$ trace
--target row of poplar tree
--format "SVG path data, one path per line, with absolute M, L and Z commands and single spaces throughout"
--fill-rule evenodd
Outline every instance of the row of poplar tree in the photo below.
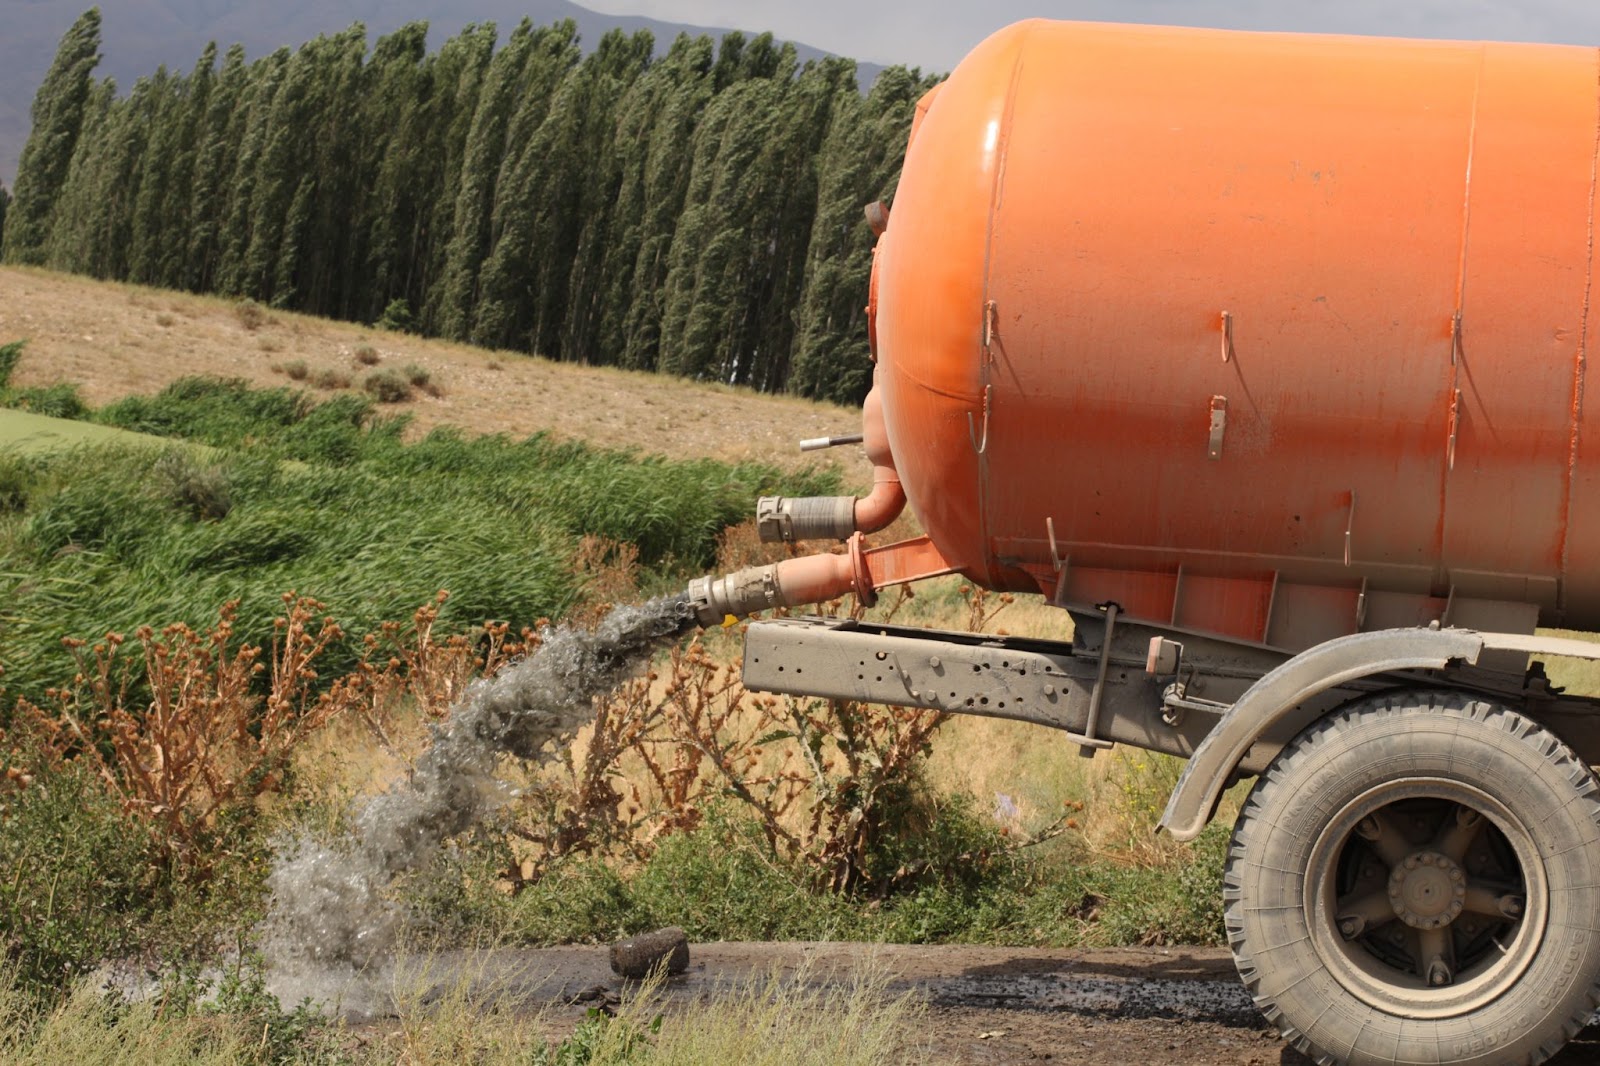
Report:
M 470 26 L 429 55 L 425 23 L 410 24 L 369 46 L 362 26 L 249 62 L 237 45 L 221 56 L 209 46 L 188 76 L 159 71 L 123 96 L 94 74 L 101 44 L 98 9 L 84 14 L 66 36 L 36 100 L 0 244 L 4 259 L 144 284 L 248 298 L 278 307 L 358 321 L 407 322 L 419 332 L 566 360 L 652 370 L 848 402 L 860 401 L 870 381 L 864 310 L 872 242 L 861 208 L 893 193 L 916 100 L 932 83 L 915 70 L 889 67 L 863 96 L 853 61 L 831 58 L 799 65 L 792 47 L 762 36 L 680 37 L 659 57 L 650 34 L 612 31 L 585 55 L 571 21 L 538 28 L 525 21 L 500 42 L 492 25 Z

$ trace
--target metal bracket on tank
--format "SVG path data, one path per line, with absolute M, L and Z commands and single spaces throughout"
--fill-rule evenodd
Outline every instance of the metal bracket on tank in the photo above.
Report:
M 1207 458 L 1214 461 L 1221 459 L 1227 419 L 1228 399 L 1221 395 L 1213 395 L 1209 405 L 1209 430 Z
M 1071 738 L 1079 745 L 1079 755 L 1092 759 L 1098 750 L 1113 747 L 1111 742 L 1100 739 L 1096 736 L 1109 668 L 1113 634 L 1120 608 L 1116 602 L 1107 602 L 1103 607 L 1105 614 L 1105 628 L 1102 637 L 1096 677 L 1090 699 L 1086 722 L 1082 735 Z
M 1450 402 L 1448 419 L 1449 429 L 1447 447 L 1447 470 L 1453 471 L 1460 425 L 1460 409 L 1462 394 L 1461 389 L 1453 389 Z
M 986 452 L 989 435 L 989 425 L 991 406 L 992 386 L 985 385 L 982 407 L 982 432 L 980 438 L 975 425 L 972 412 L 968 411 L 967 416 L 969 427 L 969 439 L 977 454 L 981 456 Z
M 1060 555 L 1052 516 L 1047 516 L 1046 523 L 1050 554 L 1054 572 L 1060 574 L 1063 570 L 1067 562 L 1067 558 Z
M 1356 509 L 1356 492 L 1353 488 L 1350 492 L 1350 497 L 1346 531 L 1344 535 L 1344 566 L 1349 567 L 1352 562 L 1352 550 L 1354 518 Z
M 1222 336 L 1221 347 L 1222 361 L 1226 363 L 1231 361 L 1235 354 L 1233 330 L 1233 317 L 1232 312 L 1224 309 L 1221 313 L 1221 328 Z

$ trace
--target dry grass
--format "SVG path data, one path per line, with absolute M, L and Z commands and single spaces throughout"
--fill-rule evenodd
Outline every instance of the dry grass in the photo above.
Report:
M 804 965 L 793 973 L 741 980 L 690 1004 L 663 995 L 655 980 L 629 985 L 610 1017 L 592 1012 L 574 1035 L 544 1012 L 508 1009 L 518 980 L 528 977 L 491 964 L 488 952 L 448 964 L 427 960 L 406 969 L 394 988 L 397 1018 L 355 1061 L 414 1064 L 468 1061 L 484 1065 L 580 1062 L 598 1066 L 646 1061 L 657 1066 L 694 1066 L 722 1062 L 753 1066 L 867 1066 L 928 1061 L 927 1041 L 919 1035 L 927 1006 L 913 994 L 892 992 L 887 971 L 869 957 L 843 978 Z M 555 1051 L 562 1040 L 568 1041 L 567 1058 Z
M 154 1001 L 118 1009 L 86 982 L 58 1008 L 41 1017 L 32 1016 L 31 1004 L 14 984 L 0 974 L 0 1060 L 14 1066 L 52 1066 L 66 1062 L 97 1066 L 200 1066 L 247 1061 L 251 1045 L 247 1034 L 222 1032 L 211 1018 L 162 1019 Z
M 919 1038 L 926 1006 L 910 994 L 891 995 L 884 973 L 870 965 L 849 984 L 818 986 L 803 972 L 782 979 L 775 977 L 734 987 L 714 1007 L 687 1024 L 688 1019 L 668 1017 L 651 1060 L 664 1066 L 699 1066 L 706 1063 L 739 1063 L 747 1066 L 871 1066 L 929 1061 L 930 1051 L 925 1038 Z
M 341 369 L 322 369 L 312 376 L 312 384 L 319 389 L 326 390 L 336 390 L 348 388 L 352 385 L 353 380 L 350 374 Z
M 469 1062 L 485 1066 L 575 1063 L 609 1066 L 645 1061 L 662 1066 L 700 1066 L 714 1061 L 759 1066 L 872 1066 L 929 1062 L 924 1003 L 910 993 L 892 993 L 885 970 L 869 960 L 843 981 L 806 972 L 741 982 L 686 1005 L 666 999 L 653 981 L 628 988 L 613 1017 L 594 1012 L 573 1032 L 543 1009 L 517 1008 L 513 985 L 519 975 L 489 965 L 487 953 L 475 960 L 422 960 L 397 979 L 393 992 L 397 1016 L 379 1026 L 350 1033 L 334 1022 L 300 1036 L 280 1036 L 268 1054 L 271 1018 L 201 1012 L 167 1012 L 158 998 L 119 1006 L 86 982 L 56 1008 L 41 1015 L 4 970 L 0 970 L 0 1060 L 12 1066 L 43 1066 L 69 1062 L 93 1066 L 226 1066 L 244 1062 L 312 1063 L 334 1061 L 366 1066 Z
M 826 461 L 844 464 L 847 483 L 869 484 L 871 472 L 859 449 L 837 449 L 822 460 L 797 452 L 798 439 L 850 431 L 859 426 L 858 410 L 641 373 L 556 363 L 515 353 L 496 352 L 263 308 L 218 298 L 194 296 L 25 268 L 0 267 L 0 342 L 26 337 L 29 345 L 12 383 L 25 388 L 68 381 L 80 385 L 86 401 L 98 406 L 128 395 L 153 393 L 179 377 L 200 374 L 240 377 L 259 385 L 282 385 L 273 371 L 273 352 L 290 351 L 306 364 L 307 374 L 368 364 L 367 349 L 382 363 L 425 367 L 449 384 L 439 395 L 423 394 L 407 405 L 417 434 L 441 425 L 520 437 L 544 430 L 558 437 L 684 458 L 755 459 L 794 469 Z

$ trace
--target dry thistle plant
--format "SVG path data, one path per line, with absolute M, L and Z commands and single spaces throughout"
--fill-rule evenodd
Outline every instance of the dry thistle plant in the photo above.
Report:
M 518 639 L 511 639 L 507 623 L 487 621 L 475 630 L 439 638 L 434 634 L 441 606 L 450 599 L 448 590 L 439 590 L 432 602 L 419 606 L 408 623 L 387 622 L 363 638 L 362 658 L 354 675 L 339 682 L 345 686 L 341 701 L 349 705 L 387 751 L 396 754 L 389 724 L 398 709 L 410 705 L 434 720 L 443 717 L 476 676 L 492 676 L 540 643 L 535 629 L 523 629 Z
M 579 625 L 585 625 L 597 620 L 613 605 L 631 600 L 638 595 L 639 548 L 630 542 L 620 542 L 599 535 L 587 534 L 580 539 L 573 561 L 573 569 L 583 586 L 586 605 L 573 613 L 570 620 Z
M 620 772 L 620 763 L 657 728 L 663 705 L 651 696 L 648 678 L 629 680 L 608 698 L 596 701 L 596 719 L 584 742 L 565 746 L 532 784 L 522 790 L 519 817 L 509 826 L 510 835 L 533 848 L 504 873 L 512 892 L 539 879 L 553 864 L 569 856 L 617 849 L 640 858 L 651 826 L 641 807 L 639 785 Z
M 88 760 L 126 811 L 149 825 L 166 856 L 201 877 L 213 862 L 212 833 L 224 813 L 245 813 L 258 797 L 280 791 L 294 750 L 342 709 L 338 690 L 315 694 L 316 660 L 343 633 L 330 617 L 318 617 L 322 604 L 289 593 L 264 662 L 260 647 L 233 643 L 236 602 L 225 605 L 209 631 L 173 624 L 159 633 L 146 626 L 134 633 L 143 668 L 143 682 L 136 688 L 124 663 L 126 640 L 113 632 L 97 643 L 67 640 L 78 666 L 70 687 L 49 690 L 50 711 L 21 701 L 16 716 L 34 736 L 50 737 L 56 759 L 71 756 Z M 257 676 L 266 678 L 265 695 L 254 692 Z
M 941 713 L 845 701 L 805 700 L 744 692 L 738 665 L 719 662 L 699 638 L 676 648 L 646 677 L 629 682 L 597 703 L 596 721 L 587 744 L 563 752 L 557 769 L 526 790 L 513 835 L 534 849 L 506 874 L 513 890 L 542 876 L 552 863 L 571 855 L 622 851 L 634 859 L 646 858 L 659 835 L 697 828 L 707 801 L 725 796 L 738 800 L 755 817 L 773 853 L 810 870 L 821 888 L 887 893 L 926 870 L 904 866 L 888 874 L 872 869 L 872 854 L 889 835 L 908 832 L 908 796 L 936 733 L 949 717 Z M 965 587 L 961 591 L 974 627 L 985 625 L 1012 600 Z M 1069 829 L 1065 817 L 1035 834 L 1007 833 L 1006 849 L 1031 846 Z M 903 588 L 884 609 L 889 621 L 912 594 Z M 846 609 L 843 601 L 821 606 L 829 614 Z

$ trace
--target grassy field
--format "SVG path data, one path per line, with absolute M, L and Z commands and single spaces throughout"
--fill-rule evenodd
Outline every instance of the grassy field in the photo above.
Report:
M 239 637 L 267 644 L 283 592 L 315 597 L 337 613 L 354 638 L 401 617 L 445 588 L 452 594 L 440 624 L 456 630 L 494 618 L 519 628 L 563 615 L 584 590 L 574 561 L 581 539 L 633 546 L 646 583 L 679 583 L 713 563 L 719 533 L 742 519 L 752 497 L 785 484 L 822 487 L 829 481 L 750 463 L 642 458 L 537 436 L 521 441 L 436 430 L 407 444 L 402 421 L 381 417 L 367 399 L 344 395 L 318 403 L 287 389 L 253 389 L 240 383 L 186 379 L 151 397 L 131 397 L 100 409 L 75 449 L 37 451 L 62 436 L 31 436 L 0 468 L 12 515 L 0 528 L 0 570 L 11 584 L 0 618 L 0 655 L 11 691 L 37 699 L 72 670 L 59 641 L 179 623 L 204 627 L 225 601 L 239 601 Z M 349 648 L 326 666 L 346 671 L 354 664 Z M 163 439 L 206 445 L 207 454 L 162 444 Z

